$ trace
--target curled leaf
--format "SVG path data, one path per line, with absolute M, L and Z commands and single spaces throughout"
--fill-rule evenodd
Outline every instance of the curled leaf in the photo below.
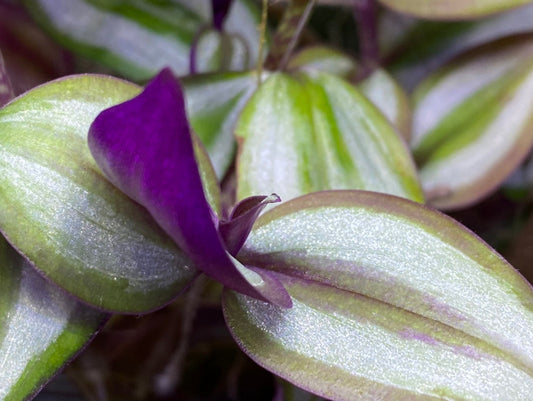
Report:
M 262 279 L 259 275 L 232 260 L 225 248 L 216 226 L 217 219 L 207 201 L 194 152 L 193 141 L 185 110 L 185 103 L 181 89 L 170 70 L 165 69 L 153 79 L 139 96 L 101 112 L 91 125 L 89 133 L 89 146 L 94 157 L 108 178 L 119 188 L 137 202 L 146 207 L 155 220 L 191 259 L 197 268 L 226 286 L 252 296 L 285 304 L 291 301 L 281 286 L 275 284 L 275 280 Z

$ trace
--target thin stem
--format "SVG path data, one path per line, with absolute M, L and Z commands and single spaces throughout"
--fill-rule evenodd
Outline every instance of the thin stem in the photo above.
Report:
M 257 81 L 258 87 L 261 83 L 262 77 L 263 63 L 264 63 L 263 56 L 266 38 L 265 39 L 266 34 L 266 30 L 268 14 L 268 0 L 262 0 L 262 5 L 261 22 L 259 28 L 260 33 L 259 44 L 259 49 L 256 69 L 257 73 Z
M 177 348 L 171 356 L 165 368 L 156 378 L 155 388 L 158 395 L 167 396 L 172 393 L 179 384 L 181 377 L 184 359 L 188 350 L 195 316 L 200 305 L 201 295 L 205 285 L 205 276 L 199 276 L 193 283 L 186 296 L 183 314 L 180 341 Z
M 377 31 L 377 8 L 375 0 L 354 0 L 354 17 L 357 23 L 360 48 L 360 57 L 364 75 L 370 73 L 379 63 L 379 51 Z
M 308 20 L 312 10 L 317 0 L 292 0 L 289 4 L 280 22 L 272 42 L 271 50 L 265 63 L 266 67 L 272 70 L 283 70 L 285 69 L 294 50 L 301 34 Z

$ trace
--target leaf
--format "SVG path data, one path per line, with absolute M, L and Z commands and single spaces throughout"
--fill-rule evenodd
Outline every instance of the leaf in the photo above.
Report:
M 277 73 L 270 76 L 260 87 L 243 110 L 236 129 L 236 135 L 240 145 L 237 166 L 238 181 L 237 198 L 241 199 L 256 194 L 275 192 L 285 201 L 306 193 L 329 189 L 363 189 L 390 193 L 420 201 L 422 197 L 413 164 L 405 145 L 383 115 L 368 100 L 349 84 L 331 75 L 322 73 L 310 74 L 300 74 L 293 78 L 288 75 Z
M 533 120 L 533 53 L 532 36 L 527 35 L 506 39 L 484 46 L 457 59 L 436 72 L 421 84 L 415 92 L 415 109 L 413 119 L 413 134 L 411 146 L 420 168 L 420 179 L 429 202 L 440 209 L 456 209 L 470 205 L 494 191 L 526 157 L 533 143 L 533 132 L 531 128 Z
M 255 73 L 251 72 L 238 73 L 201 74 L 184 77 L 181 81 L 185 94 L 187 113 L 191 126 L 206 148 L 218 177 L 222 179 L 233 161 L 235 146 L 235 140 L 233 134 L 237 120 L 243 108 L 257 86 L 257 78 Z
M 311 46 L 303 49 L 291 57 L 288 65 L 288 69 L 293 69 L 305 71 L 317 71 L 329 73 L 345 79 L 349 79 L 354 76 L 357 70 L 357 65 L 355 60 L 349 56 L 335 49 L 324 46 Z
M 189 57 L 190 47 L 197 32 L 211 20 L 191 9 L 187 2 L 180 2 L 136 0 L 125 2 L 86 0 L 24 0 L 27 9 L 62 45 L 77 53 L 101 63 L 131 79 L 140 81 L 149 79 L 164 67 L 170 67 L 178 75 L 186 75 L 189 71 Z M 254 5 L 236 0 L 226 19 L 225 28 L 227 33 L 239 35 L 248 49 L 251 67 L 257 58 L 257 31 L 247 35 L 258 21 Z M 205 4 L 210 4 L 208 0 L 204 0 Z
M 77 354 L 94 335 L 102 324 L 107 319 L 106 315 L 79 302 L 40 276 L 28 262 L 7 245 L 4 239 L 0 238 L 0 399 L 7 401 L 29 399 L 37 392 L 67 363 Z
M 508 36 L 532 31 L 531 21 L 533 17 L 533 5 L 529 5 L 480 19 L 465 21 L 432 21 L 422 20 L 392 12 L 382 12 L 379 27 L 380 46 L 383 52 L 382 57 L 386 62 L 387 68 L 401 84 L 405 88 L 410 91 L 431 71 L 437 68 L 455 56 L 465 51 L 498 39 Z
M 283 310 L 228 291 L 224 295 L 224 311 L 228 325 L 242 349 L 261 365 L 295 384 L 324 397 L 337 400 L 402 399 L 437 400 L 524 400 L 533 398 L 533 289 L 507 262 L 469 231 L 448 217 L 417 203 L 388 195 L 361 191 L 331 191 L 308 195 L 280 205 L 260 217 L 239 255 L 240 260 L 276 272 L 293 299 L 293 309 Z
M 82 300 L 103 309 L 131 313 L 145 312 L 166 304 L 180 292 L 197 273 L 190 262 L 156 224 L 146 211 L 119 191 L 104 177 L 90 154 L 86 141 L 90 124 L 101 110 L 128 99 L 140 92 L 137 86 L 109 77 L 90 75 L 82 75 L 63 79 L 41 86 L 16 99 L 0 111 L 0 204 L 0 228 L 10 242 L 34 264 L 44 275 Z
M 406 141 L 409 141 L 411 134 L 411 122 L 412 114 L 410 100 L 407 94 L 394 79 L 384 69 L 377 69 L 368 77 L 358 84 L 358 88 L 387 118 Z
M 483 0 L 472 2 L 467 2 L 459 0 L 379 0 L 382 4 L 387 6 L 398 12 L 410 14 L 419 18 L 436 19 L 463 19 L 478 18 L 486 15 L 498 13 L 509 9 L 530 3 L 530 0 Z
M 187 119 L 182 91 L 170 69 L 164 69 L 148 84 L 142 93 L 130 100 L 105 110 L 96 117 L 89 130 L 89 147 L 97 163 L 112 183 L 137 202 L 145 207 L 163 229 L 179 246 L 192 261 L 195 267 L 224 285 L 243 293 L 286 306 L 290 304 L 290 299 L 275 279 L 250 271 L 232 258 L 226 249 L 217 229 L 218 221 L 206 198 L 194 152 L 193 139 Z

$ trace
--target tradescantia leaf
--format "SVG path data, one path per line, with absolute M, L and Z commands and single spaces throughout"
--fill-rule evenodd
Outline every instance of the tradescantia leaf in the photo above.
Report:
M 421 84 L 415 92 L 415 105 L 411 146 L 420 168 L 420 179 L 429 202 L 438 208 L 451 209 L 467 206 L 494 191 L 526 157 L 533 142 L 533 43 L 531 34 L 506 39 L 484 46 L 462 56 L 436 72 Z
M 349 84 L 331 75 L 323 73 L 299 74 L 294 77 L 279 73 L 270 76 L 252 97 L 242 112 L 235 132 L 240 145 L 238 157 L 238 181 L 237 198 L 242 199 L 256 194 L 276 192 L 284 201 L 309 192 L 330 189 L 362 189 L 390 193 L 422 202 L 422 196 L 412 161 L 404 143 L 383 115 L 373 104 Z
M 386 61 L 388 69 L 405 89 L 412 90 L 429 72 L 434 70 L 455 56 L 467 50 L 504 37 L 532 31 L 533 3 L 526 6 L 504 12 L 485 18 L 467 21 L 428 21 L 388 11 L 381 13 L 379 28 L 380 47 L 382 51 L 381 57 Z
M 224 310 L 229 327 L 241 347 L 260 364 L 305 389 L 335 400 L 399 399 L 434 400 L 524 400 L 533 398 L 533 289 L 508 263 L 469 231 L 448 217 L 417 203 L 388 195 L 361 191 L 326 191 L 305 196 L 280 205 L 260 217 L 238 257 L 242 261 L 277 273 L 293 299 L 293 309 L 283 310 L 227 291 L 224 298 Z
M 316 71 L 327 72 L 342 78 L 348 79 L 354 76 L 357 70 L 357 65 L 355 60 L 349 56 L 335 49 L 324 46 L 314 46 L 303 49 L 294 55 L 290 60 L 288 65 L 288 69 L 308 71 Z
M 508 9 L 531 3 L 531 0 L 481 0 L 477 1 L 449 0 L 380 0 L 380 2 L 396 11 L 413 15 L 420 18 L 435 19 L 463 19 L 478 18 L 486 15 L 493 14 L 504 11 Z
M 402 87 L 383 69 L 376 69 L 373 73 L 358 85 L 359 90 L 382 112 L 406 141 L 409 141 L 411 134 L 411 122 L 412 114 L 410 100 Z
M 164 231 L 177 243 L 198 269 L 228 287 L 259 299 L 271 301 L 278 305 L 290 306 L 290 298 L 275 277 L 248 269 L 233 258 L 232 249 L 226 247 L 218 230 L 218 219 L 206 198 L 193 145 L 193 138 L 186 115 L 183 93 L 170 69 L 163 69 L 138 96 L 101 112 L 91 124 L 88 137 L 89 148 L 99 166 L 112 183 L 137 202 L 145 207 Z M 242 243 L 238 245 L 240 236 L 230 232 L 231 241 L 237 251 Z M 236 230 L 243 233 L 247 230 Z
M 107 310 L 136 313 L 152 310 L 168 302 L 179 293 L 196 274 L 190 262 L 156 224 L 145 209 L 132 201 L 114 187 L 103 175 L 90 154 L 87 144 L 87 134 L 90 125 L 99 112 L 108 107 L 131 98 L 140 91 L 137 86 L 111 77 L 84 75 L 62 79 L 39 87 L 14 100 L 0 112 L 0 204 L 0 228 L 12 244 L 32 262 L 44 275 L 85 302 Z M 217 181 L 214 177 L 209 178 L 209 169 L 203 168 L 204 184 Z M 206 161 L 199 158 L 199 166 L 206 166 Z
M 131 1 L 83 0 L 24 0 L 27 9 L 62 45 L 77 53 L 102 63 L 132 80 L 147 80 L 163 67 L 170 66 L 177 75 L 186 75 L 189 71 L 190 48 L 196 34 L 204 27 L 211 24 L 210 16 L 200 14 L 187 2 L 135 0 Z M 226 19 L 225 28 L 227 32 L 238 35 L 246 46 L 251 68 L 257 58 L 257 33 L 255 27 L 258 22 L 257 11 L 252 3 L 241 1 L 235 1 Z M 195 1 L 210 6 L 209 0 Z
M 185 96 L 188 117 L 192 128 L 202 141 L 209 155 L 217 176 L 221 179 L 225 174 L 232 162 L 236 145 L 233 135 L 234 129 L 241 111 L 252 94 L 257 87 L 257 78 L 254 72 L 234 73 L 229 73 L 192 75 L 181 79 Z
M 62 290 L 47 281 L 36 272 L 33 267 L 10 247 L 2 237 L 0 240 L 0 400 L 11 401 L 29 399 L 45 385 L 93 336 L 108 316 L 77 301 Z

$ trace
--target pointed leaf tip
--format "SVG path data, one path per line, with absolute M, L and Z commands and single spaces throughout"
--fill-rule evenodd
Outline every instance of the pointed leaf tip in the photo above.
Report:
M 273 203 L 281 202 L 280 197 L 274 193 L 269 196 L 253 196 L 242 200 L 234 207 L 229 220 L 220 222 L 219 231 L 228 251 L 231 255 L 236 255 L 243 245 L 251 230 L 255 221 L 267 205 Z

